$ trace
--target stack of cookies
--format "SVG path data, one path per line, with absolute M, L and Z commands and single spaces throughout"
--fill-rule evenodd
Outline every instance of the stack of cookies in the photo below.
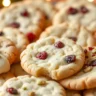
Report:
M 0 96 L 96 96 L 96 76 L 95 78 L 96 70 L 96 6 L 93 2 L 89 2 L 86 0 L 60 0 L 60 2 L 50 2 L 50 0 L 23 0 L 25 1 L 18 2 L 0 10 Z

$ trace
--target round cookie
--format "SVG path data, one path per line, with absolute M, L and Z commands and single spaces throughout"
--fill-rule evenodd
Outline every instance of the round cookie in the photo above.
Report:
M 96 87 L 96 75 L 95 77 L 96 71 L 96 47 L 89 47 L 84 50 L 86 55 L 85 65 L 83 67 L 80 71 L 80 72 L 71 77 L 67 78 L 68 79 L 61 80 L 61 82 L 60 83 L 65 87 L 69 89 L 78 90 L 88 89 Z
M 8 72 L 10 69 L 11 64 L 14 62 L 17 56 L 18 51 L 17 50 L 14 44 L 12 44 L 14 43 L 10 41 L 10 40 L 3 37 L 0 37 L 0 74 L 3 73 Z
M 46 21 L 46 26 L 49 26 L 52 22 L 53 18 L 55 15 L 57 11 L 56 10 L 54 6 L 49 2 L 46 1 L 48 0 L 26 0 L 25 3 L 27 3 L 27 4 L 32 6 L 33 7 L 38 8 L 42 11 L 44 12 Z M 42 8 L 42 6 L 43 6 L 43 7 Z
M 11 68 L 10 72 L 13 73 L 17 78 L 17 76 L 28 75 L 22 68 L 20 63 L 15 63 L 17 64 L 13 64 L 11 67 Z
M 44 28 L 45 24 L 45 18 L 43 13 L 38 9 L 32 7 L 32 6 L 25 3 L 23 3 L 23 1 L 19 3 L 17 3 L 12 5 L 7 8 L 3 8 L 0 12 L 0 29 L 7 27 L 13 27 L 18 29 L 22 32 L 26 34 L 28 37 L 30 42 L 31 42 L 37 39 L 39 36 L 41 32 Z
M 70 23 L 66 22 L 67 23 L 63 23 L 58 25 L 54 25 L 50 27 L 46 28 L 47 29 L 43 32 L 42 33 L 40 37 L 40 39 L 43 38 L 50 36 L 55 36 L 61 38 L 68 37 L 68 38 L 73 40 L 74 41 L 78 44 L 84 47 L 89 46 L 96 46 L 96 40 L 92 33 L 86 29 L 86 28 L 82 26 L 77 23 L 78 24 L 74 23 Z M 76 24 L 75 25 L 75 26 L 72 25 Z
M 92 88 L 94 89 L 85 90 L 83 96 L 96 96 L 96 88 Z
M 70 4 L 70 6 L 66 6 L 58 12 L 55 16 L 53 20 L 53 24 L 55 25 L 68 21 L 68 22 L 72 22 L 77 21 L 75 22 L 79 23 L 84 26 L 89 30 L 93 32 L 96 32 L 96 6 L 92 3 L 88 3 L 88 2 L 81 4 L 83 3 L 77 2 L 75 3 Z M 82 0 L 84 1 L 86 0 Z
M 75 42 L 67 38 L 60 38 L 60 39 L 56 37 L 47 37 L 47 38 L 39 40 L 38 41 L 27 46 L 27 48 L 22 52 L 20 56 L 21 60 L 21 65 L 24 70 L 30 74 L 36 76 L 47 76 L 52 78 L 53 79 L 58 80 L 69 77 L 70 76 L 74 74 L 80 70 L 83 66 L 85 58 L 85 55 L 83 50 L 80 45 L 75 44 Z
M 14 43 L 18 50 L 18 55 L 16 61 L 16 62 L 20 61 L 20 55 L 21 53 L 26 47 L 29 43 L 29 42 L 26 36 L 21 32 L 17 29 L 15 28 L 5 27 L 7 28 L 1 29 L 0 30 L 0 38 L 2 36 L 8 38 L 9 39 Z
M 79 91 L 71 90 L 66 90 L 66 92 L 67 96 L 82 96 Z
M 6 81 L 9 79 L 14 77 L 14 76 L 11 72 L 7 72 L 7 73 L 0 74 L 0 88 L 5 82 Z
M 17 77 L 7 80 L 4 84 L 0 89 L 0 96 L 16 96 L 14 95 L 19 96 L 66 96 L 66 94 L 64 88 L 61 87 L 57 82 L 50 80 L 49 80 L 45 78 L 39 78 L 32 76 L 31 77 L 26 75 L 27 76 L 21 76 Z

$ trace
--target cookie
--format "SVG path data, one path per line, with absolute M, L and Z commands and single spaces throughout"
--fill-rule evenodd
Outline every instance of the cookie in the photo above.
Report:
M 57 82 L 50 80 L 49 80 L 45 78 L 39 78 L 32 76 L 31 77 L 26 75 L 27 76 L 20 76 L 7 80 L 4 84 L 0 89 L 0 96 L 16 96 L 14 95 L 19 96 L 66 96 L 66 94 L 64 88 L 61 87 Z
M 26 47 L 29 43 L 29 42 L 26 36 L 21 32 L 17 29 L 15 28 L 5 27 L 7 28 L 1 29 L 0 30 L 0 38 L 2 36 L 8 38 L 9 39 L 14 43 L 18 50 L 18 55 L 16 61 L 17 63 L 20 59 L 20 55 L 21 53 Z
M 66 92 L 67 96 L 82 96 L 79 91 L 71 90 L 66 90 Z
M 31 42 L 37 39 L 39 36 L 44 27 L 45 23 L 45 18 L 43 13 L 38 9 L 32 7 L 32 6 L 22 2 L 14 4 L 7 8 L 2 9 L 0 12 L 0 23 L 1 21 L 0 25 L 0 29 L 7 27 L 13 27 L 18 29 L 22 32 L 26 34 L 29 39 L 30 43 Z
M 2 86 L 5 82 L 6 81 L 11 78 L 15 77 L 14 76 L 11 72 L 7 72 L 7 73 L 0 74 L 0 86 Z
M 28 75 L 22 68 L 20 63 L 15 63 L 17 64 L 13 64 L 11 67 L 11 68 L 10 72 L 13 73 L 17 78 L 17 76 Z
M 68 79 L 61 80 L 61 82 L 60 83 L 65 87 L 69 89 L 79 90 L 88 89 L 96 87 L 96 75 L 95 77 L 96 71 L 96 47 L 89 47 L 84 50 L 86 55 L 86 58 L 85 63 L 83 67 L 80 71 L 80 72 L 71 77 L 67 78 Z
M 85 90 L 83 96 L 96 96 L 96 88 L 92 88 L 94 89 Z
M 46 26 L 47 26 L 51 25 L 53 18 L 55 15 L 57 11 L 53 5 L 49 2 L 46 1 L 48 0 L 26 0 L 25 3 L 27 3 L 27 4 L 32 6 L 36 8 L 38 8 L 42 11 L 43 11 L 45 16 L 46 22 Z M 43 6 L 43 7 L 42 8 L 42 6 Z
M 13 43 L 13 42 L 10 41 L 10 40 L 3 37 L 0 37 L 0 74 L 3 73 L 8 72 L 10 69 L 11 64 L 14 62 L 17 56 L 18 51 L 17 50 L 17 49 Z
M 40 39 L 43 38 L 45 38 L 49 36 L 55 36 L 61 38 L 68 37 L 68 38 L 73 40 L 74 41 L 78 44 L 82 46 L 82 47 L 91 46 L 96 46 L 96 40 L 92 33 L 85 28 L 86 27 L 79 25 L 81 24 L 76 23 L 78 24 L 72 23 L 65 22 L 67 23 L 63 23 L 58 25 L 54 25 L 50 27 L 46 28 L 47 29 L 43 32 L 42 33 L 40 37 Z M 75 26 L 72 25 L 76 24 L 75 25 Z
M 22 52 L 20 56 L 21 60 L 21 65 L 24 70 L 30 74 L 36 76 L 47 76 L 52 78 L 53 79 L 58 80 L 69 77 L 70 76 L 74 74 L 80 70 L 83 66 L 85 58 L 85 55 L 83 50 L 80 45 L 75 44 L 75 42 L 67 38 L 60 38 L 60 39 L 56 37 L 47 37 L 47 38 L 39 40 L 38 41 L 27 46 L 27 48 Z
M 55 16 L 53 20 L 53 24 L 55 25 L 58 24 L 68 21 L 68 22 L 72 22 L 77 21 L 75 22 L 79 23 L 84 26 L 89 30 L 92 32 L 96 32 L 96 13 L 95 15 L 96 11 L 96 6 L 92 3 L 86 3 L 88 2 L 81 4 L 83 3 L 77 2 L 75 3 L 70 4 L 70 6 L 66 6 L 58 12 Z M 86 0 L 82 0 L 84 1 Z

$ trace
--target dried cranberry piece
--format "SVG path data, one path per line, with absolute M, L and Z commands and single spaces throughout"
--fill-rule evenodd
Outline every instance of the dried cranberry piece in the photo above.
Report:
M 4 34 L 1 30 L 0 35 L 1 36 L 5 35 Z
M 20 26 L 20 24 L 16 22 L 14 22 L 8 25 L 14 28 L 19 28 Z
M 34 34 L 31 32 L 27 33 L 26 35 L 30 43 L 34 41 L 36 37 L 35 34 Z
M 43 51 L 44 52 L 40 52 L 35 56 L 38 58 L 44 60 L 46 59 L 48 55 L 47 52 Z
M 74 55 L 69 55 L 65 57 L 66 62 L 69 63 L 75 62 L 76 58 L 76 56 Z
M 84 53 L 87 54 L 87 49 L 86 50 L 85 48 Z
M 95 48 L 92 47 L 88 47 L 89 51 L 91 51 Z
M 85 14 L 89 12 L 89 11 L 85 6 L 81 6 L 80 11 L 81 13 Z
M 29 17 L 29 14 L 27 10 L 25 10 L 25 11 L 21 13 L 21 16 L 25 17 Z
M 68 14 L 74 15 L 78 13 L 78 10 L 76 8 L 70 7 L 67 11 Z
M 57 48 L 63 48 L 64 46 L 64 44 L 60 41 L 57 42 L 53 45 Z
M 90 62 L 89 65 L 90 66 L 96 66 L 96 60 L 94 60 Z
M 77 38 L 75 37 L 69 37 L 67 38 L 71 39 L 76 42 L 77 40 Z
M 12 88 L 8 88 L 5 90 L 11 94 L 13 94 L 17 95 L 18 93 L 19 92 L 15 89 L 11 87 Z

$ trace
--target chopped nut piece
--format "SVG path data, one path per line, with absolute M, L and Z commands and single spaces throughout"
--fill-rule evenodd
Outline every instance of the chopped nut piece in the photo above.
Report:
M 35 96 L 35 92 L 31 92 L 30 91 L 29 96 Z
M 39 85 L 43 86 L 46 85 L 46 81 L 39 81 L 38 84 Z
M 84 71 L 85 73 L 90 71 L 94 68 L 91 66 L 89 66 L 85 68 Z

